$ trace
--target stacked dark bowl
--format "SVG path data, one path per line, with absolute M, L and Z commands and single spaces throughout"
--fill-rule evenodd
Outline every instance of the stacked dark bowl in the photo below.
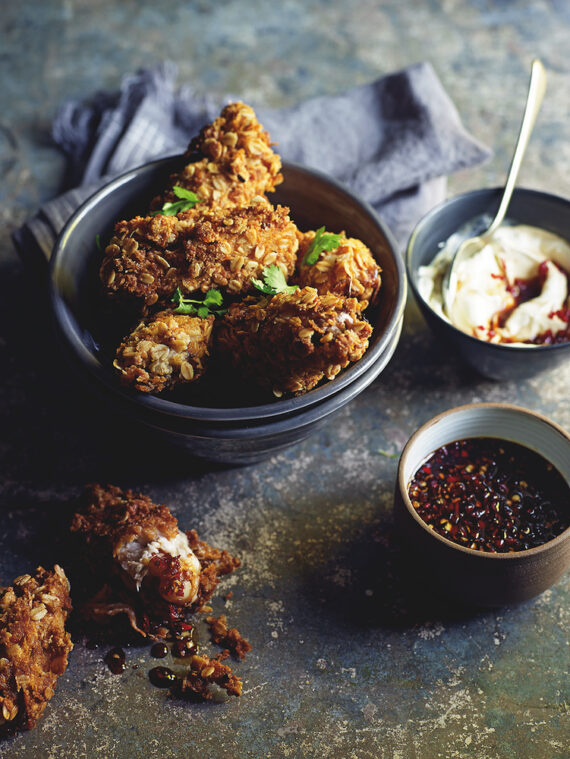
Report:
M 101 300 L 98 276 L 101 253 L 96 243 L 97 237 L 107 240 L 117 219 L 133 217 L 180 163 L 180 156 L 154 162 L 131 171 L 113 181 L 90 198 L 72 217 L 58 239 L 51 260 L 51 294 L 57 333 L 72 365 L 80 372 L 105 405 L 121 415 L 133 428 L 141 425 L 151 432 L 156 444 L 164 442 L 183 448 L 192 456 L 223 463 L 247 463 L 259 460 L 307 437 L 371 383 L 387 365 L 396 347 L 401 332 L 406 294 L 406 279 L 403 265 L 389 232 L 370 207 L 337 183 L 316 171 L 290 164 L 283 166 L 284 182 L 271 197 L 272 202 L 289 206 L 292 218 L 301 229 L 315 229 L 323 225 L 330 231 L 346 231 L 347 235 L 360 238 L 372 250 L 382 269 L 382 285 L 378 303 L 366 313 L 374 328 L 369 348 L 361 360 L 346 369 L 333 380 L 320 385 L 303 395 L 273 401 L 251 392 L 247 396 L 225 391 L 219 383 L 205 383 L 207 390 L 188 403 L 180 394 L 164 397 L 141 393 L 121 386 L 112 368 L 112 354 L 101 336 L 108 318 Z M 239 382 L 228 376 L 228 388 L 234 388 Z

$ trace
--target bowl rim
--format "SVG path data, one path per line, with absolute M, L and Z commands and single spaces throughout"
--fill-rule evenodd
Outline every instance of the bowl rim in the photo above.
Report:
M 428 429 L 432 427 L 448 416 L 472 409 L 486 408 L 507 409 L 515 413 L 534 417 L 544 424 L 550 427 L 561 436 L 570 448 L 570 434 L 562 427 L 541 413 L 514 404 L 495 402 L 483 402 L 466 404 L 446 410 L 437 414 L 423 424 L 410 436 L 403 449 L 398 463 L 397 474 L 397 486 L 406 511 L 416 524 L 421 527 L 423 532 L 440 543 L 442 548 L 453 549 L 473 559 L 481 561 L 489 560 L 498 561 L 521 561 L 551 550 L 561 543 L 570 539 L 570 526 L 553 539 L 533 548 L 507 553 L 491 553 L 462 546 L 444 537 L 430 528 L 427 524 L 417 513 L 411 504 L 403 474 L 405 460 L 414 442 Z M 490 433 L 489 437 L 504 439 Z
M 416 239 L 420 232 L 435 219 L 440 212 L 445 208 L 459 202 L 468 197 L 481 197 L 495 194 L 500 195 L 505 188 L 498 186 L 490 188 L 484 188 L 469 191 L 447 198 L 429 211 L 419 220 L 412 232 L 407 245 L 405 255 L 405 264 L 409 285 L 417 302 L 428 309 L 430 314 L 453 332 L 456 338 L 464 338 L 469 342 L 478 346 L 485 345 L 489 346 L 489 350 L 499 353 L 515 353 L 522 354 L 563 350 L 568 348 L 570 341 L 562 343 L 546 345 L 518 345 L 506 343 L 492 343 L 467 333 L 457 327 L 448 320 L 441 317 L 423 297 L 416 286 L 415 277 L 417 269 L 412 267 L 411 261 L 412 253 Z M 512 196 L 520 195 L 530 197 L 542 197 L 567 206 L 567 211 L 570 211 L 570 199 L 545 191 L 521 187 L 516 187 Z
M 69 238 L 82 221 L 102 199 L 115 192 L 141 174 L 181 160 L 185 154 L 177 154 L 153 160 L 122 173 L 98 189 L 77 208 L 59 234 L 55 242 L 49 264 L 49 288 L 52 311 L 60 334 L 84 368 L 108 389 L 131 405 L 142 406 L 153 412 L 197 421 L 224 422 L 237 422 L 292 414 L 325 400 L 353 382 L 379 360 L 389 344 L 392 336 L 403 316 L 407 294 L 407 279 L 405 267 L 392 232 L 368 202 L 359 197 L 342 183 L 317 169 L 293 162 L 282 161 L 285 174 L 288 168 L 327 183 L 346 195 L 370 217 L 384 236 L 391 252 L 398 275 L 398 283 L 395 307 L 383 333 L 376 344 L 356 363 L 346 368 L 340 376 L 313 389 L 302 395 L 253 406 L 223 407 L 194 406 L 164 399 L 158 396 L 142 393 L 113 382 L 108 370 L 85 345 L 68 313 L 68 309 L 55 284 L 62 256 Z

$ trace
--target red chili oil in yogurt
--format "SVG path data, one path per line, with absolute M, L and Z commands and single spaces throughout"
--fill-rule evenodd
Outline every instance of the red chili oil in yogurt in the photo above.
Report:
M 570 526 L 570 487 L 555 467 L 540 455 L 521 445 L 493 438 L 474 438 L 455 441 L 439 448 L 422 464 L 409 483 L 408 492 L 412 505 L 422 520 L 437 533 L 462 546 L 486 552 L 501 553 L 520 551 L 541 545 L 553 539 Z
M 500 326 L 504 326 L 505 321 L 515 307 L 541 294 L 547 275 L 547 261 L 543 261 L 539 266 L 537 276 L 529 279 L 515 279 L 514 284 L 507 288 L 513 296 L 515 301 L 514 306 L 502 315 L 499 320 Z M 555 333 L 549 330 L 537 335 L 532 339 L 524 342 L 536 345 L 551 345 L 564 343 L 570 341 L 570 305 L 565 305 L 560 309 L 549 314 L 550 318 L 557 317 L 567 325 Z M 566 276 L 568 282 L 567 289 L 570 293 L 570 274 L 559 265 L 555 264 L 560 271 Z

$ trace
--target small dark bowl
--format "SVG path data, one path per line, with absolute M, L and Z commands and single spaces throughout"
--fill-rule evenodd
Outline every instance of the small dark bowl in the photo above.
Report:
M 51 261 L 51 295 L 57 333 L 70 360 L 109 406 L 135 424 L 141 424 L 156 433 L 156 437 L 188 450 L 195 456 L 224 463 L 243 463 L 260 459 L 303 438 L 368 385 L 385 366 L 395 347 L 401 330 L 406 293 L 405 271 L 390 233 L 371 208 L 336 182 L 316 171 L 292 164 L 283 165 L 284 182 L 271 197 L 272 202 L 290 206 L 292 218 L 302 230 L 325 225 L 332 231 L 346 230 L 348 235 L 359 237 L 370 247 L 382 268 L 382 287 L 378 305 L 366 312 L 374 328 L 369 348 L 361 360 L 346 369 L 335 378 L 300 396 L 273 401 L 243 392 L 244 388 L 233 378 L 224 386 L 215 381 L 201 384 L 196 392 L 156 396 L 121 387 L 111 365 L 114 348 L 127 329 L 109 337 L 108 325 L 117 330 L 115 313 L 106 317 L 99 287 L 98 272 L 101 256 L 96 245 L 96 235 L 107 240 L 117 219 L 133 216 L 144 209 L 147 201 L 180 165 L 180 156 L 141 166 L 116 179 L 93 195 L 72 217 L 56 242 Z
M 570 343 L 526 347 L 504 344 L 493 344 L 473 337 L 458 329 L 435 312 L 417 291 L 418 267 L 429 264 L 438 252 L 443 242 L 470 220 L 482 214 L 494 215 L 500 202 L 502 187 L 475 191 L 454 197 L 437 206 L 418 223 L 410 239 L 406 256 L 407 274 L 413 293 L 428 324 L 438 336 L 450 344 L 464 360 L 480 373 L 488 378 L 502 380 L 520 379 L 532 376 L 543 370 L 551 369 L 570 358 Z M 508 211 L 508 220 L 536 226 L 551 231 L 570 242 L 570 201 L 548 193 L 517 188 L 514 192 Z
M 529 410 L 506 404 L 471 404 L 452 409 L 433 418 L 425 424 L 409 439 L 400 457 L 395 492 L 395 520 L 405 538 L 418 578 L 436 593 L 457 603 L 486 607 L 497 607 L 527 600 L 547 589 L 570 568 L 570 527 L 554 539 L 535 548 L 511 553 L 489 553 L 463 547 L 439 535 L 418 516 L 408 496 L 408 482 L 428 456 L 441 446 L 464 438 L 491 437 L 518 443 L 540 454 L 558 470 L 570 484 L 570 434 L 545 417 Z M 570 510 L 570 499 L 566 506 Z

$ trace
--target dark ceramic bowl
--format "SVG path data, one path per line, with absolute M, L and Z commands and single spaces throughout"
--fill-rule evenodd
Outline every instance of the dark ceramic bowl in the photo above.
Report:
M 447 342 L 469 364 L 481 374 L 492 379 L 507 380 L 529 377 L 543 370 L 551 369 L 570 358 L 570 343 L 525 347 L 503 344 L 492 344 L 471 336 L 458 329 L 434 311 L 418 292 L 418 269 L 432 261 L 443 243 L 455 232 L 472 219 L 483 214 L 495 215 L 503 191 L 501 187 L 475 191 L 454 197 L 441 204 L 426 215 L 417 225 L 410 239 L 406 256 L 406 265 L 409 282 L 421 310 L 428 324 L 438 336 Z M 516 188 L 508 210 L 508 220 L 544 228 L 570 241 L 570 201 L 548 193 Z
M 395 520 L 404 536 L 417 570 L 416 575 L 438 594 L 460 603 L 493 607 L 524 601 L 542 592 L 559 579 L 570 567 L 570 527 L 554 539 L 535 548 L 511 553 L 491 553 L 463 547 L 439 535 L 418 516 L 408 496 L 408 484 L 415 473 L 428 456 L 441 446 L 464 438 L 491 437 L 518 443 L 538 453 L 551 463 L 570 485 L 570 434 L 545 417 L 529 410 L 506 404 L 472 404 L 452 409 L 435 417 L 422 426 L 410 439 L 403 450 L 399 463 L 395 493 Z M 570 497 L 565 506 L 570 510 Z
M 290 206 L 292 218 L 302 230 L 324 225 L 332 231 L 346 230 L 348 235 L 359 237 L 370 247 L 382 269 L 382 287 L 378 305 L 366 312 L 374 328 L 369 348 L 362 359 L 339 374 L 333 381 L 325 383 L 301 396 L 272 401 L 265 396 L 254 395 L 235 382 L 221 384 L 215 381 L 201 384 L 196 392 L 186 395 L 181 392 L 160 396 L 141 393 L 121 386 L 112 368 L 112 358 L 121 333 L 110 335 L 117 327 L 115 313 L 108 313 L 99 288 L 98 272 L 101 256 L 95 238 L 108 239 L 116 220 L 133 216 L 142 211 L 157 189 L 180 164 L 181 158 L 175 157 L 154 162 L 128 172 L 94 194 L 72 217 L 56 242 L 51 261 L 51 293 L 57 333 L 70 360 L 107 404 L 135 424 L 141 424 L 156 433 L 156 437 L 184 448 L 199 457 L 226 463 L 242 463 L 262 458 L 307 436 L 319 424 L 350 400 L 377 376 L 394 350 L 400 333 L 406 294 L 405 271 L 389 232 L 370 207 L 334 181 L 316 171 L 290 164 L 283 166 L 284 182 L 271 197 L 272 202 Z

